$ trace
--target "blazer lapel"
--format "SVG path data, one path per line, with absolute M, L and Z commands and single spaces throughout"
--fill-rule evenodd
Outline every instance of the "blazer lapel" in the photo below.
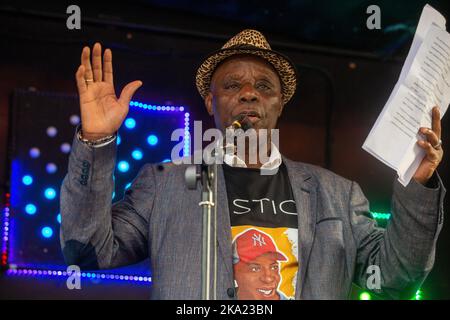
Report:
M 228 202 L 227 193 L 223 171 L 222 165 L 218 165 L 217 170 L 217 199 L 216 203 L 217 207 L 217 229 L 218 253 L 222 255 L 223 260 L 227 270 L 231 276 L 233 276 L 232 265 L 232 252 L 231 245 L 232 241 L 231 236 L 231 225 Z
M 296 284 L 295 297 L 297 300 L 301 298 L 307 268 L 310 254 L 315 233 L 317 206 L 317 194 L 316 190 L 317 186 L 312 176 L 305 169 L 301 164 L 292 161 L 283 157 L 283 160 L 286 165 L 298 213 L 298 254 L 299 272 L 297 272 L 297 280 Z

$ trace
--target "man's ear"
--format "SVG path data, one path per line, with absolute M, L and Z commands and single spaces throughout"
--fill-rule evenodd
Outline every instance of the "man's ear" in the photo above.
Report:
M 212 98 L 212 94 L 210 91 L 207 96 L 206 96 L 204 100 L 207 111 L 210 116 L 213 116 Z
M 281 96 L 281 102 L 279 111 L 278 116 L 279 117 L 280 117 L 284 108 L 285 104 L 283 100 L 283 96 Z

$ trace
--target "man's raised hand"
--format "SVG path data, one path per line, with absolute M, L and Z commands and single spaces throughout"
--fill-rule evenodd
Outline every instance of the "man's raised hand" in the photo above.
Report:
M 81 120 L 83 138 L 90 140 L 96 140 L 113 134 L 119 129 L 125 118 L 129 109 L 129 103 L 136 90 L 142 85 L 142 81 L 134 81 L 127 84 L 122 91 L 118 99 L 115 93 L 113 81 L 112 54 L 110 48 L 104 51 L 102 64 L 102 49 L 100 43 L 95 43 L 92 52 L 92 63 L 91 60 L 91 51 L 89 47 L 84 47 L 81 56 L 81 64 L 76 73 L 76 79 L 80 102 Z
M 441 124 L 439 107 L 435 106 L 432 110 L 432 128 L 421 127 L 420 131 L 426 138 L 426 140 L 418 140 L 418 144 L 421 148 L 425 150 L 426 154 L 420 165 L 416 171 L 414 177 L 415 180 L 425 185 L 429 180 L 432 176 L 440 163 L 443 157 L 443 153 L 441 137 Z

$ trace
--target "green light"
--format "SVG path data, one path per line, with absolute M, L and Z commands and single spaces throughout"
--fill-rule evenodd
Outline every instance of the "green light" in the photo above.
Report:
M 390 213 L 371 212 L 371 216 L 372 215 L 374 219 L 385 220 L 386 220 L 390 219 L 391 215 Z
M 371 295 L 367 292 L 362 292 L 359 296 L 359 300 L 371 300 Z
M 423 300 L 423 291 L 419 289 L 416 293 L 414 298 L 412 299 L 415 300 Z

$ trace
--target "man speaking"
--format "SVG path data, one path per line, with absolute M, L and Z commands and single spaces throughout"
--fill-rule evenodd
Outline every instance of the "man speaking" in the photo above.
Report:
M 290 160 L 280 153 L 275 143 L 268 143 L 268 159 L 251 162 L 248 155 L 225 157 L 225 163 L 218 166 L 217 233 L 218 250 L 217 299 L 346 299 L 350 293 L 352 282 L 387 298 L 410 298 L 420 286 L 433 266 L 437 238 L 442 226 L 445 189 L 436 170 L 443 156 L 439 110 L 435 107 L 432 116 L 432 128 L 421 128 L 424 140 L 417 143 L 427 152 L 414 177 L 405 188 L 395 180 L 392 198 L 392 218 L 386 229 L 379 228 L 370 216 L 368 202 L 357 184 L 320 167 Z M 81 64 L 76 73 L 81 113 L 81 125 L 77 128 L 69 161 L 69 168 L 61 189 L 61 243 L 66 263 L 78 265 L 85 269 L 112 268 L 136 263 L 150 257 L 153 280 L 152 299 L 201 299 L 202 216 L 198 205 L 202 190 L 189 190 L 184 183 L 185 165 L 166 164 L 144 165 L 121 201 L 112 204 L 113 176 L 117 146 L 115 142 L 117 131 L 126 117 L 132 95 L 143 84 L 139 81 L 128 83 L 117 98 L 113 83 L 112 52 L 107 48 L 102 55 L 101 45 L 97 43 L 92 50 L 86 46 L 81 53 Z M 223 131 L 238 117 L 243 115 L 255 130 L 275 129 L 284 108 L 295 92 L 297 81 L 295 69 L 288 58 L 272 49 L 263 35 L 255 30 L 244 30 L 230 39 L 221 49 L 211 54 L 199 67 L 196 77 L 196 86 L 205 103 L 207 111 L 214 119 L 217 128 Z M 379 270 L 379 286 L 368 285 L 371 270 Z M 272 175 L 260 174 L 263 169 L 276 169 Z

